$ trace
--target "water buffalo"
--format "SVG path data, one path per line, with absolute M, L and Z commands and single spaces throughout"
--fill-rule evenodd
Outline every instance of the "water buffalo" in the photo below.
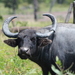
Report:
M 58 69 L 57 65 L 55 63 L 56 56 L 58 56 L 61 61 L 64 68 L 65 69 L 69 68 L 72 64 L 72 67 L 69 69 L 74 72 L 75 72 L 75 30 L 74 28 L 63 26 L 65 27 L 61 26 L 57 26 L 57 22 L 55 17 L 51 14 L 44 14 L 44 16 L 46 16 L 50 18 L 52 22 L 52 26 L 48 26 L 40 29 L 38 30 L 28 29 L 22 30 L 18 33 L 14 33 L 10 32 L 9 28 L 8 27 L 9 22 L 13 19 L 17 17 L 12 16 L 14 17 L 10 17 L 7 19 L 6 20 L 3 25 L 3 28 L 2 29 L 4 34 L 8 37 L 13 38 L 13 39 L 4 40 L 4 42 L 10 46 L 14 47 L 18 46 L 18 56 L 22 59 L 27 59 L 27 58 L 36 63 L 40 66 L 43 72 L 43 75 L 48 75 L 49 71 L 52 75 L 54 75 L 56 74 L 52 71 L 51 66 L 52 64 Z

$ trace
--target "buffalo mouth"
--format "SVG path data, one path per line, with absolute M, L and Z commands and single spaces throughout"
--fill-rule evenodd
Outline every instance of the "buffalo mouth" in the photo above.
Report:
M 24 54 L 18 54 L 18 56 L 22 59 L 27 59 L 27 56 Z

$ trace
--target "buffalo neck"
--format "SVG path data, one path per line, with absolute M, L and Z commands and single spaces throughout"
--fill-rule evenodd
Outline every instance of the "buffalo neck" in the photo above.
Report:
M 32 57 L 28 58 L 34 62 L 39 63 L 41 63 L 42 62 L 47 64 L 50 63 L 51 57 L 50 58 L 51 55 L 50 50 L 50 46 L 48 45 L 44 47 L 37 48 L 35 53 Z M 48 61 L 48 62 L 47 63 L 47 61 Z

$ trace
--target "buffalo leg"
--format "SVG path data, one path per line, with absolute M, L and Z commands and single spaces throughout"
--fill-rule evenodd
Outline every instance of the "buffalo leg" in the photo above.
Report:
M 44 69 L 42 69 L 43 73 L 43 75 L 48 75 L 48 70 Z

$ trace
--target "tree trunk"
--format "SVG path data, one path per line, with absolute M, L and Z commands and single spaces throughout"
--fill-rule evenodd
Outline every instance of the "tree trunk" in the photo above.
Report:
M 17 0 L 13 0 L 13 6 L 12 4 L 13 14 L 17 13 L 16 12 L 17 4 Z
M 55 5 L 56 1 L 57 0 L 51 0 L 50 3 L 50 10 L 49 11 L 51 12 L 54 5 Z
M 34 12 L 34 17 L 35 21 L 37 21 L 37 17 L 38 7 L 38 0 L 33 0 Z
M 65 23 L 68 23 L 69 21 L 72 10 L 73 6 L 73 3 L 71 3 L 69 8 L 68 11 L 65 21 Z
M 73 1 L 73 24 L 75 24 L 75 1 Z
M 13 14 L 16 14 L 16 10 L 17 9 L 13 8 Z

